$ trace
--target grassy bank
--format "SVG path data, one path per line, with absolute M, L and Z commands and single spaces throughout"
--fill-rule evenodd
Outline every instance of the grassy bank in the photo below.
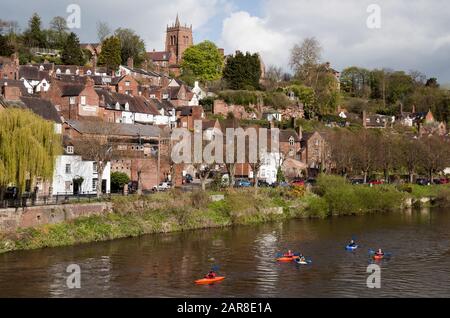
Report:
M 310 192 L 302 188 L 288 189 L 250 189 L 228 190 L 223 192 L 225 199 L 217 202 L 212 202 L 209 193 L 195 192 L 189 193 L 174 191 L 139 197 L 134 196 L 113 198 L 114 212 L 107 215 L 82 218 L 69 222 L 35 228 L 22 229 L 12 234 L 0 234 L 0 253 L 10 251 L 65 246 L 139 236 L 146 234 L 172 232 L 279 221 L 294 218 L 324 218 L 332 216 L 354 215 L 399 210 L 407 197 L 423 195 L 439 198 L 438 202 L 450 205 L 450 187 L 444 186 L 440 188 L 428 187 L 409 189 L 392 186 L 367 187 L 349 185 L 343 178 L 328 176 L 319 178 L 317 186 Z

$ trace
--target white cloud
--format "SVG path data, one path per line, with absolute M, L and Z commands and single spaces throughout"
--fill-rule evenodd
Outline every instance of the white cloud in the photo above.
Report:
M 260 17 L 252 16 L 245 12 L 237 12 L 232 14 L 224 21 L 221 40 L 224 47 L 232 52 L 233 49 L 260 51 L 267 65 L 273 63 L 286 67 L 288 63 L 289 51 L 293 44 L 313 35 L 320 41 L 323 47 L 323 59 L 331 62 L 336 68 L 341 69 L 351 65 L 356 65 L 373 68 L 378 67 L 385 67 L 408 70 L 417 69 L 426 73 L 429 77 L 436 76 L 446 81 L 450 81 L 450 66 L 448 62 L 450 42 L 449 38 L 450 22 L 447 15 L 450 10 L 450 2 L 443 0 L 430 1 L 420 0 L 379 0 L 375 1 L 362 0 L 265 0 L 262 4 L 264 8 Z M 381 6 L 381 29 L 367 29 L 366 22 L 368 17 L 367 6 L 375 2 Z

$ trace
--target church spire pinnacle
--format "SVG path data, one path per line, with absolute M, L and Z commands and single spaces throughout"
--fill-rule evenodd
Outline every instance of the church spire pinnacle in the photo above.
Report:
M 180 22 L 178 12 L 176 18 L 175 26 L 178 27 L 180 26 Z

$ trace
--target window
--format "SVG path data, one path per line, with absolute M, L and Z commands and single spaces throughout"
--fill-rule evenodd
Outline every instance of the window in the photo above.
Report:
M 98 179 L 96 178 L 95 177 L 92 181 L 92 187 L 93 191 L 96 191 L 98 182 Z
M 67 154 L 73 154 L 74 152 L 74 147 L 72 146 L 67 146 L 66 151 Z
M 261 177 L 264 178 L 266 177 L 266 173 L 265 169 L 261 169 Z
M 76 102 L 76 98 L 74 97 L 70 97 L 69 100 L 70 105 L 74 105 Z
M 291 136 L 289 140 L 289 142 L 290 146 L 294 146 L 295 142 L 294 138 Z
M 93 162 L 93 172 L 96 173 L 98 172 L 98 169 L 97 162 Z
M 67 174 L 71 174 L 71 164 L 66 164 L 65 167 L 65 173 Z
M 86 96 L 81 96 L 80 103 L 81 101 L 81 105 L 84 105 L 82 106 L 86 105 Z
M 72 182 L 70 181 L 65 181 L 65 192 L 71 192 L 71 190 Z
M 130 81 L 126 81 L 125 84 L 125 86 L 129 87 L 130 85 Z

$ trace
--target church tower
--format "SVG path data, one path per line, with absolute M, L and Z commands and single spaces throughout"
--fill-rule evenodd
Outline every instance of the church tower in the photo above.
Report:
M 192 24 L 189 28 L 187 25 L 182 26 L 179 19 L 178 14 L 177 15 L 175 23 L 171 26 L 167 26 L 166 45 L 166 51 L 170 52 L 176 56 L 176 62 L 178 65 L 181 61 L 185 50 L 193 45 L 193 37 Z

